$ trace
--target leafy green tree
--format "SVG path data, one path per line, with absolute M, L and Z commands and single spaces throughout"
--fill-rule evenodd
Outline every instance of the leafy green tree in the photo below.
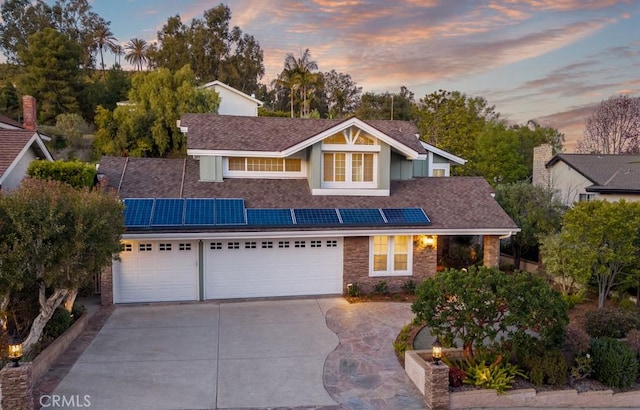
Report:
M 76 43 L 80 47 L 81 53 L 79 61 L 82 67 L 89 69 L 94 67 L 94 55 L 99 45 L 95 42 L 95 33 L 108 28 L 110 24 L 93 11 L 88 0 L 57 0 L 51 5 L 42 0 L 8 0 L 3 2 L 0 11 L 2 18 L 0 25 L 0 46 L 8 60 L 13 63 L 25 63 L 19 53 L 20 49 L 30 48 L 29 37 L 46 28 L 52 28 L 65 35 L 69 41 Z
M 569 295 L 576 294 L 585 289 L 591 277 L 591 271 L 590 267 L 582 262 L 579 256 L 588 249 L 582 244 L 568 246 L 562 239 L 560 233 L 556 233 L 541 238 L 540 243 L 540 249 L 543 260 L 543 266 L 546 273 L 554 280 L 563 295 Z
M 0 112 L 9 117 L 16 120 L 20 117 L 21 111 L 19 102 L 17 92 L 14 86 L 11 82 L 7 81 L 4 85 L 0 90 Z
M 511 183 L 527 179 L 530 175 L 529 168 L 525 162 L 524 158 L 520 151 L 520 142 L 518 136 L 512 129 L 508 129 L 503 123 L 495 122 L 490 122 L 485 125 L 483 130 L 478 134 L 476 144 L 474 167 L 474 172 L 482 176 L 493 186 L 502 183 Z
M 149 55 L 152 65 L 159 68 L 167 68 L 174 72 L 189 63 L 197 78 L 203 81 L 219 80 L 247 94 L 254 94 L 258 87 L 258 82 L 264 74 L 263 53 L 258 41 L 252 36 L 243 32 L 238 26 L 230 27 L 231 11 L 227 5 L 221 4 L 204 12 L 202 18 L 194 18 L 189 26 L 182 23 L 179 15 L 170 17 L 157 35 L 157 46 L 150 50 Z
M 39 121 L 44 124 L 52 123 L 58 114 L 78 112 L 79 108 L 78 99 L 79 91 L 82 81 L 79 65 L 81 56 L 81 50 L 79 46 L 64 35 L 51 28 L 46 28 L 41 31 L 29 37 L 29 47 L 20 49 L 19 54 L 21 59 L 25 64 L 24 72 L 19 78 L 19 87 L 23 94 L 33 95 L 38 101 L 38 113 Z
M 363 119 L 376 119 L 385 120 L 390 119 L 408 121 L 414 119 L 414 111 L 415 107 L 414 94 L 404 86 L 401 86 L 399 93 L 374 93 L 368 92 L 363 94 L 356 110 L 356 117 Z
M 37 160 L 30 163 L 27 173 L 30 177 L 46 180 L 54 180 L 66 183 L 76 188 L 91 188 L 94 184 L 97 173 L 95 166 L 91 164 L 78 161 L 57 161 L 53 162 L 45 160 Z
M 533 167 L 533 149 L 542 144 L 550 144 L 554 152 L 561 152 L 565 138 L 564 134 L 560 132 L 555 128 L 543 126 L 534 120 L 529 120 L 526 124 L 522 125 L 519 124 L 513 125 L 510 128 L 518 137 L 520 145 L 518 153 L 523 159 L 523 163 L 528 167 L 528 175 L 532 177 Z
M 477 142 L 480 135 L 485 129 L 486 124 L 497 121 L 499 116 L 494 107 L 489 105 L 484 97 L 470 97 L 458 91 L 439 90 L 421 99 L 416 110 L 419 131 L 424 141 L 468 160 L 466 167 L 455 167 L 454 172 L 469 175 L 476 175 L 475 167 Z
M 96 107 L 99 106 L 112 110 L 116 108 L 118 102 L 126 100 L 129 91 L 131 87 L 131 78 L 134 72 L 128 71 L 123 71 L 121 67 L 116 66 L 101 73 L 95 73 L 85 77 L 85 85 L 82 90 L 79 98 L 80 104 L 80 111 L 83 118 L 88 119 L 92 124 L 96 113 Z
M 521 230 L 515 235 L 510 238 L 510 242 L 514 260 L 514 268 L 519 269 L 522 254 L 528 250 L 537 246 L 541 237 L 556 232 L 560 229 L 564 208 L 561 202 L 556 199 L 552 190 L 533 185 L 527 182 L 517 182 L 509 184 L 500 184 L 495 187 L 495 199 Z
M 324 97 L 327 103 L 330 116 L 334 118 L 342 118 L 355 112 L 356 107 L 359 104 L 362 87 L 358 87 L 349 74 L 339 73 L 334 70 L 322 74 L 324 86 Z
M 574 251 L 565 256 L 570 259 L 567 263 L 573 266 L 579 264 L 588 268 L 598 287 L 598 308 L 603 308 L 610 291 L 624 280 L 626 275 L 631 275 L 635 274 L 640 263 L 640 254 L 637 250 L 637 238 L 640 233 L 640 204 L 621 200 L 620 202 L 590 201 L 576 203 L 573 208 L 569 209 L 564 215 L 560 237 L 563 246 Z
M 167 69 L 159 69 L 146 73 L 137 73 L 132 80 L 132 88 L 129 94 L 129 101 L 127 105 L 119 106 L 112 111 L 99 107 L 95 119 L 97 129 L 94 147 L 100 154 L 140 156 L 184 156 L 186 148 L 185 137 L 175 125 L 183 113 L 196 113 L 217 112 L 220 97 L 213 90 L 197 88 L 195 75 L 187 65 L 173 74 Z
M 416 315 L 416 320 L 427 325 L 435 335 L 448 344 L 453 344 L 456 339 L 462 341 L 466 358 L 473 359 L 473 347 L 496 344 L 500 341 L 515 339 L 519 342 L 538 338 L 546 346 L 557 346 L 563 342 L 564 328 L 568 322 L 566 306 L 560 295 L 548 285 L 542 277 L 519 271 L 509 275 L 493 268 L 471 266 L 468 271 L 447 269 L 426 280 L 416 288 L 416 301 L 412 304 L 412 310 Z
M 0 237 L 0 242 L 11 251 L 0 255 L 0 266 L 12 266 L 10 274 L 20 278 L 20 282 L 33 284 L 37 290 L 40 311 L 31 324 L 29 333 L 22 346 L 27 353 L 39 339 L 46 324 L 68 293 L 84 284 L 98 271 L 109 264 L 114 254 L 118 254 L 120 247 L 120 236 L 124 229 L 123 222 L 122 206 L 115 196 L 99 191 L 79 191 L 62 182 L 49 180 L 26 179 L 20 188 L 2 199 L 2 219 L 10 223 L 1 226 L 6 230 Z M 5 234 L 12 239 L 7 245 Z

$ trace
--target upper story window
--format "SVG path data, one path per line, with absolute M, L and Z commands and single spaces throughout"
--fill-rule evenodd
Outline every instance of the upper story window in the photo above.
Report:
M 256 176 L 263 177 L 268 176 L 279 177 L 299 177 L 304 176 L 303 162 L 301 158 L 273 158 L 251 157 L 230 157 L 226 159 L 225 176 L 229 177 L 238 176 Z
M 346 187 L 361 188 L 374 188 L 376 184 L 377 157 L 380 147 L 375 139 L 356 127 L 351 127 L 324 139 L 322 145 L 323 154 L 322 159 L 322 184 L 323 188 L 342 188 Z

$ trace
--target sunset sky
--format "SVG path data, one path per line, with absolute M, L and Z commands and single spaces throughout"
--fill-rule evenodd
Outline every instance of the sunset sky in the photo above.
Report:
M 322 71 L 336 70 L 350 75 L 365 92 L 399 91 L 402 84 L 414 92 L 417 100 L 438 89 L 457 90 L 472 96 L 483 96 L 505 117 L 520 124 L 530 119 L 539 119 L 543 124 L 556 127 L 567 135 L 567 150 L 572 151 L 573 141 L 581 136 L 585 115 L 604 99 L 617 94 L 640 96 L 640 0 L 274 0 L 230 0 L 225 2 L 232 11 L 232 23 L 257 39 L 264 51 L 266 74 L 262 81 L 268 84 L 282 69 L 285 56 L 289 51 L 297 55 L 307 47 Z M 91 0 L 93 10 L 111 23 L 112 32 L 123 44 L 135 36 L 153 42 L 157 32 L 170 16 L 178 14 L 186 24 L 220 1 L 187 0 Z

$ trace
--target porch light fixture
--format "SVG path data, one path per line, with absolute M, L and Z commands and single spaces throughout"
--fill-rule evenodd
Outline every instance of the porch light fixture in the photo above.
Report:
M 13 361 L 13 367 L 19 367 L 19 362 L 23 356 L 22 344 L 22 340 L 19 336 L 16 330 L 14 330 L 13 334 L 8 344 L 8 356 L 11 361 Z
M 432 357 L 435 364 L 435 365 L 439 365 L 440 362 L 442 358 L 442 345 L 439 340 L 437 336 L 432 346 Z
M 420 243 L 423 247 L 427 248 L 431 248 L 434 247 L 435 243 L 435 236 L 427 235 L 422 235 L 420 238 Z

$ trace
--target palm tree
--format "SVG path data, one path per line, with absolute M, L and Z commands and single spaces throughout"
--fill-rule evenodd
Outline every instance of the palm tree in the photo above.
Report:
M 111 48 L 110 46 L 110 51 L 114 54 L 115 58 L 114 59 L 114 64 L 116 64 L 120 67 L 121 63 L 120 57 L 125 54 L 124 47 L 120 44 L 114 44 Z
M 148 53 L 149 46 L 145 40 L 137 38 L 133 38 L 126 44 L 125 48 L 127 52 L 125 56 L 125 60 L 130 63 L 136 67 L 138 71 L 141 71 L 143 64 L 147 64 L 149 60 Z
M 307 117 L 309 114 L 309 104 L 307 101 L 307 96 L 312 89 L 319 84 L 319 78 L 317 74 L 312 72 L 312 70 L 317 70 L 318 66 L 316 61 L 311 60 L 310 50 L 306 49 L 297 59 L 292 53 L 288 53 L 285 59 L 285 67 L 283 71 L 291 83 L 292 95 L 294 88 L 298 88 L 302 102 L 300 110 L 301 117 Z
M 97 46 L 100 53 L 101 65 L 103 72 L 105 69 L 103 54 L 103 50 L 113 50 L 113 46 L 114 48 L 117 40 L 107 26 L 98 26 L 94 34 L 94 41 Z

